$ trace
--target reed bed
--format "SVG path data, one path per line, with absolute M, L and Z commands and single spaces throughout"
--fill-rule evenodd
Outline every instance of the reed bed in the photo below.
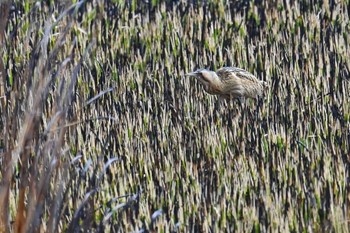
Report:
M 159 1 L 82 0 L 57 2 L 53 1 L 4 1 L 1 5 L 0 34 L 2 58 L 0 62 L 1 83 L 0 126 L 5 129 L 0 133 L 0 232 L 323 232 L 349 232 L 350 98 L 350 26 L 348 1 L 276 1 Z M 270 85 L 263 98 L 256 100 L 224 100 L 206 94 L 194 79 L 185 77 L 184 73 L 200 68 L 216 69 L 224 66 L 236 66 L 246 69 Z

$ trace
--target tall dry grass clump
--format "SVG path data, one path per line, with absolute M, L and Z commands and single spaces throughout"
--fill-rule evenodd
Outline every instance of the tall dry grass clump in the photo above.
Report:
M 75 133 L 71 131 L 78 125 L 76 112 L 82 107 L 77 104 L 77 97 L 76 88 L 82 67 L 95 47 L 95 38 L 90 38 L 83 41 L 79 37 L 79 29 L 78 14 L 84 14 L 85 0 L 72 5 L 48 5 L 38 2 L 34 4 L 28 3 L 2 3 L 1 28 L 2 54 L 1 73 L 2 77 L 1 122 L 4 130 L 1 134 L 1 146 L 3 151 L 1 155 L 0 212 L 0 232 L 58 232 L 65 231 L 72 232 L 91 229 L 92 224 L 96 224 L 95 217 L 96 206 L 91 197 L 98 191 L 98 180 L 93 181 L 86 175 L 87 169 L 93 169 L 95 176 L 99 174 L 99 167 L 91 168 L 88 162 L 84 168 L 81 161 L 85 159 L 81 153 L 74 152 L 73 142 Z M 27 14 L 23 14 L 23 7 L 31 7 Z M 81 182 L 88 182 L 82 188 Z

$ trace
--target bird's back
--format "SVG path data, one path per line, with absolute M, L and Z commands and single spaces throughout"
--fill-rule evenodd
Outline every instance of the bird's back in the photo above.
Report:
M 220 79 L 224 82 L 229 81 L 233 79 L 239 79 L 244 82 L 244 81 L 253 82 L 259 82 L 259 81 L 254 75 L 247 71 L 243 69 L 235 67 L 223 67 L 216 71 L 216 72 Z
M 266 83 L 258 79 L 251 73 L 243 69 L 235 67 L 223 67 L 216 71 L 217 76 L 219 77 L 222 82 L 224 87 L 223 91 L 235 97 L 250 97 L 254 98 L 261 95 L 266 84 Z

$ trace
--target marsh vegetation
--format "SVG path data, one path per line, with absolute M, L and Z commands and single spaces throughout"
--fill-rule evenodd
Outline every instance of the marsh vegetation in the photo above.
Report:
M 142 232 L 322 232 L 349 232 L 350 202 L 349 170 L 350 160 L 350 1 L 260 1 L 165 1 L 109 1 L 91 0 L 85 1 L 42 1 L 4 1 L 1 6 L 1 76 L 0 161 L 0 232 Z M 228 101 L 206 94 L 195 80 L 185 77 L 185 73 L 200 68 L 215 70 L 223 66 L 233 66 L 244 68 L 269 84 L 269 89 L 261 100 Z

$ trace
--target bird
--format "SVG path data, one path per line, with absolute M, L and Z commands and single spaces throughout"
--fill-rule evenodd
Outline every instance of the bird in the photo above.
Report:
M 209 94 L 218 96 L 223 97 L 226 99 L 237 98 L 257 98 L 263 95 L 264 89 L 266 89 L 268 86 L 266 82 L 258 79 L 251 73 L 243 69 L 235 67 L 222 67 L 215 72 L 210 70 L 204 69 L 199 69 L 184 75 L 194 77 L 203 85 L 205 91 Z

